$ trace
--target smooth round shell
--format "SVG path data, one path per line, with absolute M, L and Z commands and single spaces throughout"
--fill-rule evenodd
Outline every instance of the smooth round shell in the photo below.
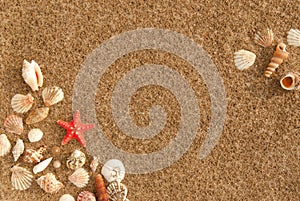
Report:
M 57 160 L 53 162 L 53 167 L 56 168 L 56 169 L 61 167 L 61 162 L 58 160 Z
M 8 154 L 11 148 L 11 144 L 6 135 L 5 134 L 1 134 L 0 137 L 0 157 L 5 155 Z
M 114 159 L 110 159 L 112 160 L 107 161 L 104 165 L 101 170 L 101 173 L 109 183 L 115 181 L 115 180 L 119 180 L 120 181 L 124 179 L 125 175 L 125 168 L 123 164 L 120 160 Z
M 25 113 L 30 110 L 33 104 L 34 100 L 33 96 L 30 93 L 26 95 L 18 94 L 14 95 L 11 100 L 11 105 L 14 111 L 18 113 Z
M 39 129 L 37 128 L 33 128 L 35 129 L 31 129 L 28 134 L 28 138 L 30 142 L 37 142 L 41 140 L 43 136 L 43 132 Z
M 23 126 L 23 122 L 22 118 L 16 115 L 12 115 L 14 114 L 10 115 L 5 119 L 4 124 L 5 127 L 8 132 L 18 134 L 20 135 L 23 131 L 24 130 Z
M 96 198 L 94 194 L 88 191 L 83 191 L 78 195 L 77 200 L 78 201 L 96 201 Z
M 60 155 L 60 147 L 56 146 L 53 146 L 51 150 L 52 155 L 55 156 L 56 156 Z
M 75 201 L 75 199 L 72 195 L 68 194 L 65 194 L 61 196 L 59 200 L 60 201 Z
M 45 106 L 49 107 L 63 100 L 64 96 L 64 94 L 61 88 L 57 87 L 58 86 L 55 86 L 51 87 L 46 87 L 42 92 L 42 96 Z

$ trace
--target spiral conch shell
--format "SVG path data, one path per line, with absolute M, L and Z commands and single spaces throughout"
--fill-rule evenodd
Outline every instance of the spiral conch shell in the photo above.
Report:
M 108 201 L 109 199 L 108 194 L 106 190 L 105 184 L 104 183 L 103 178 L 101 174 L 99 174 L 95 177 L 96 187 L 96 196 L 98 201 Z
M 32 149 L 26 149 L 24 154 L 23 161 L 29 163 L 38 163 L 42 160 L 43 156 L 42 154 L 45 152 L 47 147 L 44 145 L 40 147 L 36 150 Z
M 37 180 L 38 185 L 46 192 L 49 193 L 55 193 L 59 191 L 60 189 L 64 187 L 64 185 L 59 181 L 58 181 L 53 173 L 47 173 L 46 175 L 42 176 L 39 178 Z
M 73 184 L 79 188 L 85 187 L 88 184 L 89 180 L 89 176 L 88 172 L 84 169 L 82 168 L 80 168 L 76 170 L 75 171 L 72 175 L 70 175 L 68 179 L 69 179 L 69 181 L 73 183 Z
M 282 88 L 286 90 L 300 90 L 300 73 L 296 72 L 290 72 L 286 74 L 281 78 L 280 83 Z
M 5 134 L 1 134 L 0 137 L 0 157 L 5 155 L 8 154 L 11 148 L 11 144 L 6 135 Z
M 286 50 L 286 45 L 283 43 L 279 43 L 276 47 L 276 49 L 270 63 L 269 63 L 267 68 L 265 72 L 265 76 L 268 77 L 270 77 L 275 70 L 279 67 L 279 65 L 283 63 L 283 60 L 287 58 L 289 54 Z
M 30 64 L 27 60 L 24 60 L 23 65 L 22 72 L 22 76 L 25 82 L 31 87 L 32 91 L 38 91 L 38 87 L 42 87 L 43 83 L 43 76 L 40 67 L 33 59 Z
M 14 111 L 18 113 L 25 113 L 30 110 L 33 104 L 34 99 L 32 95 L 30 93 L 26 95 L 18 94 L 14 95 L 11 101 L 11 105 Z
M 99 161 L 97 157 L 95 156 L 93 156 L 93 159 L 90 165 L 90 167 L 93 173 L 95 173 L 99 164 Z
M 12 152 L 14 160 L 15 161 L 17 161 L 19 157 L 23 154 L 25 146 L 24 148 L 24 144 L 22 139 L 18 139 L 16 142 L 16 144 L 13 149 Z
M 72 156 L 68 157 L 66 163 L 67 167 L 73 170 L 75 170 L 82 167 L 85 163 L 86 159 L 86 157 L 84 153 L 78 150 L 76 150 L 70 155 Z
M 32 173 L 26 169 L 22 167 L 19 167 L 19 165 L 15 165 L 15 166 L 11 168 L 12 175 L 11 178 L 12 186 L 17 190 L 25 190 L 29 188 L 31 186 L 33 177 Z

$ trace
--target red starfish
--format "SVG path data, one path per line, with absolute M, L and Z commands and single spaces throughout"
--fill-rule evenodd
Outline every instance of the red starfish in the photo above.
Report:
M 60 120 L 57 121 L 58 124 L 67 130 L 65 137 L 63 139 L 61 144 L 64 145 L 68 143 L 72 138 L 75 138 L 81 145 L 85 147 L 86 145 L 86 144 L 83 133 L 88 130 L 92 129 L 96 125 L 92 124 L 82 124 L 80 118 L 80 113 L 77 109 L 74 114 L 73 119 L 71 122 L 67 122 Z

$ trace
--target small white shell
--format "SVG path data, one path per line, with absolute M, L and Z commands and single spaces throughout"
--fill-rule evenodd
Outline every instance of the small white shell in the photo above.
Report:
M 46 169 L 51 162 L 53 158 L 51 157 L 47 159 L 34 166 L 33 171 L 34 174 L 36 174 L 40 172 L 41 172 Z
M 4 123 L 4 127 L 5 126 L 7 131 L 13 133 L 18 134 L 20 135 L 23 131 L 24 130 L 23 126 L 23 122 L 22 118 L 16 115 L 10 115 L 5 119 Z
M 32 129 L 31 129 L 28 134 L 28 138 L 30 142 L 38 142 L 43 137 L 43 133 L 40 129 L 36 128 Z
M 70 182 L 71 182 L 76 186 L 80 188 L 84 187 L 88 184 L 89 180 L 89 176 L 88 172 L 84 169 L 82 168 L 80 168 L 76 170 L 73 174 L 68 177 L 70 178 L 68 178 Z
M 43 76 L 40 67 L 33 59 L 30 64 L 28 61 L 24 60 L 23 65 L 22 72 L 22 76 L 25 82 L 30 86 L 33 91 L 38 91 L 38 87 L 42 87 L 43 83 Z
M 272 44 L 274 37 L 273 31 L 271 29 L 267 29 L 265 33 L 262 33 L 258 31 L 259 32 L 255 33 L 254 39 L 255 43 L 262 46 L 263 47 L 267 47 L 272 46 Z
M 5 134 L 1 134 L 0 137 L 0 157 L 5 155 L 8 154 L 11 148 L 11 144 L 6 135 Z
M 55 86 L 51 87 L 46 87 L 42 92 L 42 96 L 45 106 L 49 107 L 63 100 L 64 96 L 64 94 L 61 88 L 57 87 L 58 86 Z
M 20 167 L 17 165 L 11 168 L 12 175 L 11 178 L 12 186 L 17 190 L 25 190 L 29 188 L 31 186 L 33 177 L 32 173 L 27 170 L 27 169 Z
M 93 156 L 93 159 L 90 165 L 90 167 L 93 173 L 94 172 L 95 173 L 97 168 L 99 164 L 99 161 L 97 157 L 95 156 Z
M 60 201 L 75 201 L 75 199 L 72 195 L 68 194 L 65 194 L 61 196 L 59 200 Z
M 254 64 L 256 57 L 257 56 L 253 53 L 249 51 L 245 50 L 242 49 L 234 53 L 234 61 L 235 65 L 239 70 L 243 70 L 247 69 Z
M 300 30 L 298 29 L 291 29 L 288 33 L 287 38 L 288 44 L 294 46 L 298 47 L 299 45 L 300 47 Z
M 25 146 L 24 148 L 24 144 L 22 139 L 17 139 L 16 144 L 13 149 L 12 152 L 14 160 L 15 161 L 17 161 L 19 157 L 23 154 Z
M 53 167 L 56 168 L 60 168 L 61 166 L 61 162 L 59 160 L 55 160 L 53 163 Z
M 120 160 L 114 159 L 110 159 L 112 160 L 107 161 L 104 165 L 101 170 L 101 173 L 109 183 L 110 183 L 117 180 L 120 181 L 124 179 L 125 175 L 125 168 L 123 164 Z
M 26 95 L 18 94 L 14 95 L 11 101 L 11 105 L 14 111 L 18 113 L 25 113 L 30 110 L 33 104 L 34 99 L 30 93 Z

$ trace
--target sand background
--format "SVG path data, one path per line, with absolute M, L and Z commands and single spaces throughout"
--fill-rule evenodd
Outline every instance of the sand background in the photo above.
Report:
M 272 28 L 277 41 L 286 42 L 287 31 L 293 28 L 300 28 L 300 1 L 281 1 L 194 1 L 190 1 L 113 1 L 109 2 L 49 1 L 1 1 L 0 6 L 0 97 L 0 121 L 2 126 L 6 116 L 14 112 L 9 103 L 15 93 L 27 94 L 31 90 L 23 81 L 21 73 L 23 59 L 34 60 L 39 63 L 45 78 L 44 87 L 53 85 L 60 86 L 65 93 L 65 99 L 60 103 L 52 107 L 48 119 L 34 125 L 26 126 L 21 138 L 25 141 L 25 146 L 35 148 L 43 144 L 49 147 L 60 144 L 66 131 L 55 123 L 58 118 L 69 122 L 72 118 L 72 96 L 73 86 L 77 73 L 87 56 L 104 41 L 123 32 L 140 28 L 162 28 L 181 33 L 192 39 L 206 50 L 217 67 L 225 85 L 228 108 L 224 130 L 218 144 L 205 160 L 199 160 L 198 153 L 210 120 L 210 101 L 206 86 L 199 75 L 195 74 L 188 63 L 171 54 L 152 50 L 139 51 L 131 53 L 116 61 L 101 80 L 95 100 L 98 122 L 108 122 L 110 118 L 104 111 L 108 106 L 105 85 L 112 86 L 116 81 L 114 74 L 122 75 L 126 70 L 145 63 L 157 63 L 177 69 L 195 87 L 201 113 L 201 128 L 194 142 L 181 159 L 167 168 L 153 173 L 138 175 L 127 175 L 123 183 L 128 186 L 130 201 L 167 200 L 296 200 L 300 200 L 299 137 L 300 128 L 299 117 L 299 92 L 288 92 L 281 89 L 278 80 L 283 73 L 290 70 L 299 70 L 300 62 L 300 48 L 288 47 L 290 56 L 271 79 L 266 79 L 262 74 L 273 53 L 273 47 L 264 49 L 252 42 L 255 31 L 268 27 Z M 179 120 L 178 105 L 171 92 L 156 86 L 142 89 L 132 100 L 133 118 L 138 125 L 148 125 L 146 116 L 141 116 L 138 103 L 145 99 L 143 106 L 147 107 L 155 102 L 167 107 L 168 114 L 174 117 L 163 131 L 151 141 L 142 142 L 137 140 L 119 136 L 114 125 L 104 125 L 105 136 L 118 147 L 133 153 L 148 153 L 162 148 L 175 136 Z M 53 195 L 44 193 L 34 181 L 30 189 L 23 192 L 12 190 L 9 169 L 15 164 L 11 155 L 0 158 L 0 200 L 10 201 L 17 200 L 58 200 L 62 194 L 69 193 L 75 196 L 82 190 L 69 183 L 67 177 L 73 172 L 65 167 L 65 160 L 75 148 L 87 152 L 74 140 L 61 148 L 61 155 L 56 158 L 62 161 L 62 168 L 55 170 L 51 165 L 46 171 L 35 176 L 37 178 L 47 172 L 53 172 L 66 187 Z M 243 73 L 235 69 L 233 62 L 233 52 L 243 48 L 255 52 L 258 58 L 254 66 Z M 41 128 L 44 132 L 44 138 L 38 143 L 29 143 L 27 136 L 29 129 L 34 127 Z M 33 93 L 36 100 L 34 107 L 39 107 L 43 105 L 40 91 Z M 10 141 L 14 144 L 18 136 L 8 133 L 1 125 L 0 132 L 7 134 Z M 94 179 L 89 184 L 84 190 L 94 191 Z M 22 166 L 30 168 L 33 166 L 21 162 Z M 52 156 L 49 150 L 45 157 Z

